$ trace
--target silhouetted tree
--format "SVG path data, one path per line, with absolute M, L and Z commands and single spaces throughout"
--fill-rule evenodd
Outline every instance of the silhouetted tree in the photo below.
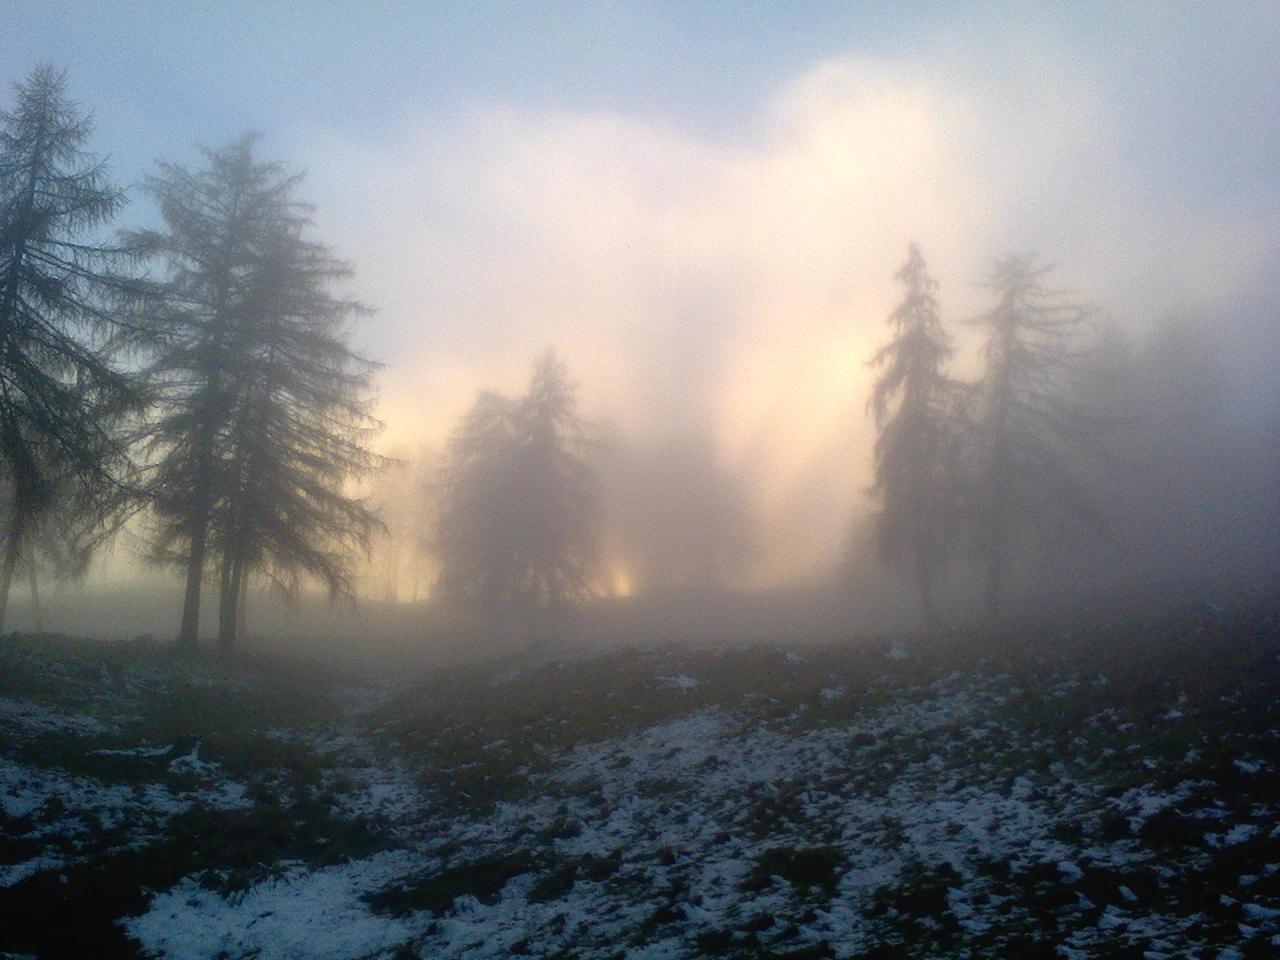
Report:
M 219 645 L 228 653 L 234 646 L 245 581 L 260 573 L 292 598 L 304 577 L 320 581 L 336 596 L 351 594 L 351 551 L 365 547 L 377 520 L 361 501 L 343 492 L 347 481 L 373 469 L 380 461 L 365 445 L 376 424 L 369 414 L 367 394 L 372 367 L 346 346 L 344 324 L 363 308 L 327 292 L 331 283 L 349 275 L 349 268 L 305 236 L 311 209 L 294 198 L 300 176 L 254 157 L 254 138 L 247 135 L 221 150 L 206 152 L 207 168 L 194 172 L 171 164 L 150 185 L 160 202 L 166 230 L 155 239 L 168 264 L 173 306 L 153 371 L 163 403 L 151 440 L 156 456 L 150 487 L 156 516 L 156 553 L 184 564 L 188 576 L 179 641 L 194 644 L 206 558 L 211 549 L 220 557 Z
M 999 623 L 1000 588 L 1013 533 L 1022 528 L 1034 529 L 1051 540 L 1060 538 L 1068 526 L 1083 523 L 1096 529 L 1102 527 L 1102 515 L 1072 462 L 1104 426 L 1080 399 L 1086 395 L 1080 381 L 1087 376 L 1094 309 L 1045 284 L 1052 267 L 1038 266 L 1030 258 L 1015 256 L 998 261 L 987 285 L 998 300 L 993 308 L 972 322 L 986 333 L 983 377 L 980 381 L 974 451 L 975 545 L 986 572 L 985 608 L 992 627 Z
M 440 560 L 436 591 L 444 599 L 477 605 L 488 613 L 495 629 L 500 629 L 503 618 L 518 600 L 521 588 L 516 530 L 522 492 L 515 471 L 515 405 L 509 398 L 487 391 L 480 394 L 449 441 L 438 483 L 438 510 L 430 547 Z
M 563 364 L 550 351 L 539 361 L 526 396 L 515 402 L 491 392 L 482 393 L 450 441 L 440 481 L 439 510 L 433 542 L 442 566 L 437 588 L 442 596 L 475 603 L 487 610 L 497 625 L 513 609 L 529 615 L 532 629 L 541 621 L 545 638 L 555 637 L 563 605 L 590 593 L 597 560 L 598 481 L 587 455 L 590 442 L 586 425 L 576 413 L 576 401 Z
M 221 149 L 204 151 L 205 166 L 197 171 L 169 163 L 148 184 L 159 205 L 165 229 L 145 238 L 160 252 L 166 265 L 169 296 L 163 336 L 150 375 L 161 402 L 150 440 L 153 472 L 147 484 L 155 518 L 154 549 L 157 558 L 184 566 L 187 576 L 178 642 L 195 644 L 211 517 L 232 484 L 232 459 L 227 450 L 237 378 L 235 347 L 236 330 L 253 322 L 250 311 L 264 256 L 281 225 L 303 217 L 291 197 L 298 178 L 285 172 L 280 165 L 255 159 L 253 136 L 245 136 Z
M 599 481 L 587 455 L 591 442 L 586 423 L 577 415 L 575 392 L 563 363 L 550 350 L 538 361 L 528 392 L 515 411 L 516 459 L 515 471 L 521 485 L 522 512 L 518 538 L 524 593 L 544 618 L 546 640 L 554 639 L 559 628 L 559 617 L 564 603 L 589 596 L 598 558 L 597 528 L 598 524 Z
M 895 569 L 911 569 L 930 625 L 937 623 L 932 593 L 937 574 L 952 547 L 957 523 L 957 458 L 959 385 L 948 377 L 945 367 L 953 349 L 939 319 L 936 282 L 931 278 L 917 245 L 909 245 L 907 261 L 895 277 L 905 288 L 904 298 L 888 318 L 894 336 L 869 362 L 883 369 L 868 403 L 880 433 L 874 446 L 875 468 L 873 490 L 883 502 L 874 527 L 879 558 Z
M 12 113 L 0 113 L 0 456 L 8 502 L 0 576 L 0 624 L 19 559 L 31 553 L 31 538 L 39 527 L 42 540 L 82 557 L 110 512 L 120 504 L 121 480 L 130 470 L 124 423 L 145 401 L 138 379 L 112 363 L 112 353 L 138 341 L 145 330 L 135 322 L 136 310 L 150 288 L 130 270 L 136 248 L 102 242 L 96 235 L 124 203 L 124 194 L 108 181 L 103 163 L 82 150 L 93 126 L 66 94 L 64 74 L 43 65 L 16 87 L 17 103 Z
M 221 558 L 219 645 L 228 654 L 236 644 L 245 586 L 251 576 L 263 576 L 288 598 L 294 598 L 305 578 L 324 585 L 332 598 L 353 598 L 355 556 L 366 553 L 379 521 L 363 500 L 348 493 L 348 485 L 384 463 L 367 445 L 380 426 L 370 413 L 370 377 L 376 365 L 356 355 L 346 343 L 346 323 L 365 309 L 359 303 L 331 295 L 330 284 L 350 276 L 350 268 L 324 246 L 305 237 L 307 207 L 288 204 L 261 252 L 230 339 L 229 423 L 226 437 L 227 489 L 218 496 L 212 521 Z

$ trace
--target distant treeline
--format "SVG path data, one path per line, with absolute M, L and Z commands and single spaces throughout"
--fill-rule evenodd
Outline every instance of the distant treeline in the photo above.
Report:
M 1099 309 L 1054 286 L 1051 268 L 1022 255 L 998 261 L 984 283 L 994 302 L 986 312 L 965 322 L 980 335 L 982 372 L 974 383 L 955 379 L 947 372 L 953 343 L 939 316 L 938 288 L 914 244 L 897 277 L 905 291 L 889 319 L 893 338 L 871 361 L 882 371 L 868 404 L 878 425 L 874 491 L 879 501 L 872 534 L 881 560 L 914 578 L 926 618 L 938 622 L 933 596 L 940 579 L 981 580 L 986 620 L 993 629 L 1001 623 L 1002 585 L 1013 571 L 1041 605 L 1092 596 L 1112 602 L 1128 594 L 1136 606 L 1163 598 L 1181 603 L 1199 594 L 1232 595 L 1275 586 L 1280 562 L 1280 417 L 1261 424 L 1229 415 L 1232 385 L 1219 361 L 1222 353 L 1207 326 L 1178 316 L 1165 319 L 1141 351 Z

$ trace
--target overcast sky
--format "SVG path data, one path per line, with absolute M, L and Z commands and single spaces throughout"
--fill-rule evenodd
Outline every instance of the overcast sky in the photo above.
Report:
M 357 268 L 355 292 L 379 310 L 356 334 L 362 350 L 389 365 L 380 383 L 390 449 L 438 441 L 481 386 L 517 389 L 539 349 L 553 343 L 569 362 L 588 412 L 636 436 L 705 430 L 727 470 L 748 486 L 780 565 L 797 571 L 834 551 L 869 475 L 866 360 L 881 339 L 907 241 L 917 239 L 942 286 L 943 313 L 958 320 L 983 306 L 974 282 L 997 255 L 1032 251 L 1060 265 L 1060 279 L 1138 335 L 1169 309 L 1188 310 L 1232 332 L 1242 405 L 1274 400 L 1280 227 L 1280 4 L 658 3 L 98 3 L 8 1 L 0 21 L 0 73 L 15 80 L 42 59 L 69 67 L 71 90 L 97 117 L 96 149 L 110 154 L 117 179 L 136 184 L 158 160 L 194 161 L 196 143 L 218 145 L 247 128 L 263 132 L 263 153 L 305 169 L 321 235 Z

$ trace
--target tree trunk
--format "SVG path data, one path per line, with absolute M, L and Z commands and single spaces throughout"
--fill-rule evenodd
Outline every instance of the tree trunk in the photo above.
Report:
M 0 631 L 3 631 L 10 591 L 25 537 L 26 520 L 20 510 L 15 509 L 8 536 L 5 543 L 3 560 L 0 564 Z
M 236 592 L 237 596 L 236 635 L 239 642 L 248 642 L 247 623 L 247 591 L 248 569 L 242 560 L 237 566 L 237 581 Z
M 46 136 L 48 117 L 45 111 L 39 113 L 36 141 L 43 149 L 28 167 L 26 188 L 19 215 L 15 222 L 19 229 L 6 238 L 9 255 L 8 271 L 4 285 L 5 296 L 0 308 L 0 333 L 6 344 L 6 354 L 12 349 L 11 340 L 18 301 L 19 286 L 30 233 L 40 170 L 48 163 Z M 0 632 L 3 631 L 11 585 L 25 537 L 27 517 L 23 508 L 21 468 L 11 458 L 10 465 L 15 483 L 12 516 L 0 572 Z M 11 432 L 6 439 L 20 442 L 15 423 L 6 423 L 6 430 Z M 6 408 L 13 410 L 6 379 L 4 390 Z
M 196 497 L 190 520 L 191 529 L 186 588 L 181 626 L 178 641 L 180 645 L 194 649 L 197 643 L 202 586 L 213 490 L 212 472 L 214 463 L 215 429 L 214 421 L 219 414 L 219 377 L 215 374 L 210 377 L 210 397 L 203 412 L 204 422 L 200 428 L 197 453 L 198 461 Z
M 237 621 L 240 579 L 239 573 L 240 563 L 233 553 L 226 553 L 222 559 L 220 585 L 218 633 L 218 646 L 220 655 L 229 660 L 234 655 L 237 639 Z
M 207 532 L 207 526 L 203 523 L 193 522 L 190 552 L 188 558 L 186 583 L 182 616 L 178 639 L 180 645 L 192 649 L 196 646 L 199 622 L 199 615 Z
M 211 353 L 215 360 L 212 368 L 207 371 L 207 395 L 196 449 L 198 486 L 191 521 L 191 547 L 188 559 L 187 578 L 182 618 L 178 640 L 179 645 L 194 649 L 197 643 L 202 584 L 210 513 L 213 500 L 212 473 L 215 459 L 216 423 L 223 413 L 222 383 L 220 354 L 225 333 L 229 280 L 229 249 L 234 240 L 229 236 L 223 253 L 224 261 L 217 280 L 217 291 L 213 301 L 214 315 L 211 333 Z M 233 208 L 239 208 L 239 194 L 233 201 Z
M 28 547 L 28 567 L 29 583 L 32 596 L 35 631 L 38 635 L 43 635 L 45 631 L 42 607 L 38 586 L 38 581 L 34 543 Z

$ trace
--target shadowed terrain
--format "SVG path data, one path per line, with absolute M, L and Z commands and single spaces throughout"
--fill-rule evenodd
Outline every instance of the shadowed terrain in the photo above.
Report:
M 696 957 L 1273 956 L 1280 930 L 1279 620 L 1273 612 L 1204 610 L 1091 630 L 1028 628 L 998 649 L 959 636 L 927 648 L 911 636 L 816 647 L 663 646 L 561 659 L 542 657 L 387 679 L 292 661 L 259 661 L 234 670 L 178 659 L 147 643 L 96 645 L 52 638 L 4 641 L 4 697 L 0 702 L 0 796 L 5 818 L 0 907 L 8 918 L 0 949 L 43 956 L 274 957 Z

